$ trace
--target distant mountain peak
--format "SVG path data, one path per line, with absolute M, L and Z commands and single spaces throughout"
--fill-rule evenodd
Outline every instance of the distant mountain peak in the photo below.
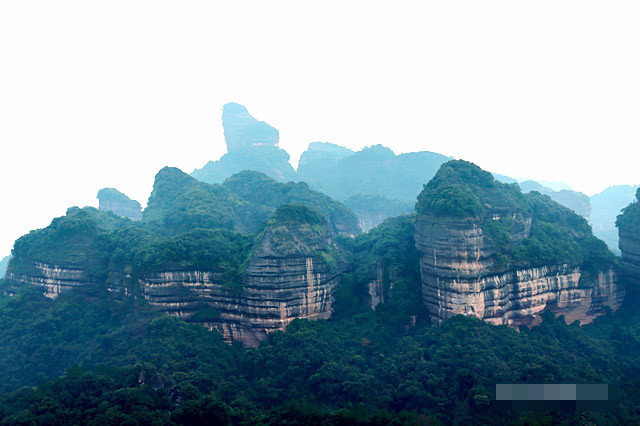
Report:
M 114 188 L 103 188 L 98 192 L 97 197 L 99 201 L 99 211 L 110 211 L 120 216 L 129 218 L 133 220 L 140 220 L 142 217 L 142 211 L 140 203 L 135 200 L 133 200 L 121 192 Z
M 278 130 L 263 121 L 260 121 L 254 118 L 243 105 L 235 103 L 227 103 L 223 108 L 222 118 L 225 140 L 227 147 L 229 153 L 251 147 L 265 145 L 272 146 L 276 146 L 279 140 L 279 134 Z

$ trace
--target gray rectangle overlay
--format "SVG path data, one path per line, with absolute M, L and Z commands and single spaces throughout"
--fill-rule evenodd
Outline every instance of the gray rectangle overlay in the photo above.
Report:
M 555 384 L 540 384 L 506 383 L 504 384 L 496 384 L 495 393 L 495 399 L 498 401 L 605 401 L 609 400 L 609 388 L 608 384 L 565 384 L 561 383 Z

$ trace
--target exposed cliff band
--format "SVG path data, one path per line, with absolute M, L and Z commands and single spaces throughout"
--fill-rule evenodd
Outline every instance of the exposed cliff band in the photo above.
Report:
M 539 321 L 539 313 L 547 308 L 564 315 L 567 321 L 589 322 L 607 306 L 614 310 L 618 309 L 624 296 L 624 290 L 618 282 L 615 263 L 602 242 L 593 237 L 585 220 L 539 193 L 523 194 L 514 186 L 500 183 L 472 163 L 454 161 L 445 164 L 419 197 L 415 241 L 421 256 L 420 264 L 424 303 L 433 321 L 439 322 L 456 314 L 473 315 L 495 324 L 533 324 Z
M 46 296 L 53 298 L 66 291 L 82 288 L 94 293 L 102 289 L 118 294 L 141 297 L 170 314 L 218 330 L 226 341 L 239 340 L 246 346 L 255 346 L 272 331 L 283 330 L 295 318 L 317 319 L 330 317 L 339 274 L 345 266 L 328 223 L 322 215 L 304 206 L 287 205 L 279 207 L 254 243 L 247 242 L 254 239 L 229 230 L 197 230 L 177 236 L 156 239 L 134 223 L 91 209 L 71 209 L 67 216 L 54 220 L 51 226 L 24 237 L 15 244 L 17 259 L 7 277 L 13 286 L 30 285 L 41 287 Z M 39 246 L 48 243 L 49 238 L 61 240 L 67 245 L 79 249 L 66 253 L 60 248 L 44 253 Z M 93 256 L 93 249 L 101 245 L 111 250 L 105 258 Z M 132 240 L 140 244 L 136 247 L 121 245 Z M 186 254 L 175 254 L 176 247 L 182 247 Z M 113 229 L 103 225 L 114 219 Z

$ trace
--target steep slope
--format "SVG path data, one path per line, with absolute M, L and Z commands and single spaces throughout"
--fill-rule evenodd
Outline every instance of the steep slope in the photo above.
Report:
M 589 220 L 591 212 L 591 206 L 589 197 L 582 193 L 570 190 L 564 189 L 557 191 L 546 187 L 535 181 L 523 181 L 519 185 L 523 193 L 527 193 L 532 191 L 536 191 L 544 195 L 546 195 L 556 202 L 572 210 L 577 214 Z
M 296 183 L 292 182 L 280 183 L 262 173 L 253 171 L 243 171 L 230 177 L 223 183 L 223 187 L 227 189 L 232 193 L 252 204 L 257 205 L 272 212 L 278 207 L 285 204 L 297 204 L 309 207 L 322 214 L 329 223 L 335 234 L 356 235 L 361 232 L 358 226 L 358 220 L 354 213 L 342 204 L 319 192 L 311 190 L 305 182 Z
M 257 205 L 253 205 L 240 198 L 221 185 L 203 183 L 175 168 L 165 167 L 156 175 L 153 191 L 149 198 L 147 207 L 143 213 L 143 220 L 149 227 L 155 231 L 169 235 L 173 235 L 199 228 L 211 229 L 216 228 L 232 229 L 243 233 L 255 232 L 261 222 L 265 221 L 270 215 L 270 210 Z
M 457 314 L 473 315 L 496 324 L 532 324 L 538 322 L 540 312 L 547 308 L 564 315 L 568 321 L 588 322 L 606 306 L 616 309 L 620 306 L 625 291 L 618 281 L 615 260 L 603 242 L 594 237 L 587 222 L 581 217 L 537 192 L 522 194 L 516 184 L 503 184 L 494 180 L 491 174 L 466 161 L 452 161 L 443 165 L 434 178 L 426 185 L 418 198 L 415 241 L 421 256 L 421 272 L 424 302 L 433 320 L 438 322 Z
M 341 285 L 341 291 L 349 291 L 349 283 L 352 287 L 353 298 L 359 298 L 371 309 L 387 309 L 393 312 L 391 316 L 403 325 L 412 323 L 410 317 L 420 315 L 424 310 L 421 303 L 421 295 L 419 268 L 419 253 L 415 248 L 413 215 L 403 215 L 387 219 L 378 226 L 354 239 L 350 247 L 353 258 L 351 276 L 345 276 Z M 352 304 L 344 310 L 355 308 Z
M 240 340 L 245 346 L 255 346 L 271 331 L 284 329 L 294 318 L 328 318 L 332 313 L 333 296 L 339 274 L 347 266 L 334 240 L 336 232 L 322 214 L 302 205 L 284 205 L 276 208 L 249 203 L 222 186 L 204 184 L 176 169 L 166 168 L 160 171 L 142 221 L 134 221 L 92 208 L 70 208 L 65 216 L 54 219 L 49 227 L 31 232 L 17 240 L 12 253 L 14 257 L 7 274 L 6 292 L 14 293 L 22 286 L 38 286 L 47 297 L 56 298 L 62 293 L 73 290 L 91 299 L 110 292 L 117 299 L 132 296 L 146 300 L 150 305 L 183 319 L 217 329 L 227 341 Z M 248 235 L 237 232 L 233 228 L 247 229 L 249 222 L 259 234 Z M 332 202 L 328 197 L 318 193 L 319 201 Z M 355 216 L 350 212 L 353 224 L 357 227 Z
M 634 201 L 636 192 L 638 185 L 633 186 L 629 185 L 617 185 L 608 188 L 600 193 L 590 197 L 592 208 L 590 220 L 594 234 L 599 238 L 606 242 L 610 249 L 616 254 L 620 254 L 618 243 L 618 231 L 616 228 L 616 219 L 622 209 Z
M 254 241 L 225 230 L 212 231 L 198 230 L 196 239 L 193 235 L 178 237 L 191 243 L 189 247 L 175 238 L 163 241 L 145 249 L 150 253 L 163 253 L 169 250 L 176 251 L 176 247 L 185 247 L 181 254 L 173 254 L 168 258 L 155 259 L 138 278 L 139 292 L 149 303 L 185 320 L 202 324 L 221 333 L 226 341 L 237 340 L 250 347 L 256 346 L 270 332 L 283 329 L 295 318 L 317 319 L 330 317 L 332 310 L 333 294 L 338 282 L 338 276 L 345 266 L 327 223 L 321 215 L 303 206 L 285 205 L 277 209 L 264 231 Z M 150 258 L 142 252 L 140 258 Z
M 200 169 L 194 170 L 191 175 L 197 179 L 207 183 L 221 183 L 232 174 L 245 170 L 253 170 L 262 172 L 279 181 L 295 180 L 296 174 L 289 162 L 289 154 L 277 146 L 279 138 L 279 131 L 263 121 L 259 121 L 249 114 L 244 106 L 234 103 L 228 103 L 223 108 L 222 119 L 227 152 L 217 161 L 210 161 Z
M 616 225 L 619 231 L 619 245 L 621 252 L 623 270 L 628 281 L 635 286 L 640 286 L 640 187 L 636 192 L 635 201 L 623 209 L 621 214 L 617 218 Z
M 140 203 L 131 199 L 121 192 L 114 188 L 103 188 L 98 192 L 97 197 L 99 201 L 99 205 L 98 209 L 101 211 L 110 211 L 120 216 L 129 218 L 133 220 L 142 220 L 142 209 Z
M 110 212 L 101 212 L 93 208 L 80 209 L 75 207 L 69 209 L 65 216 L 54 219 L 48 228 L 32 231 L 16 240 L 12 254 L 14 258 L 7 271 L 7 278 L 16 285 L 30 284 L 41 287 L 46 296 L 54 298 L 62 292 L 75 288 L 92 288 L 104 284 L 108 273 L 110 250 L 113 246 L 111 235 L 113 231 L 128 221 Z
M 392 217 L 412 213 L 414 209 L 414 202 L 402 200 L 390 199 L 380 194 L 364 194 L 360 193 L 351 196 L 344 200 L 344 204 L 357 214 L 360 227 L 365 233 L 380 224 L 386 219 Z
M 0 260 L 0 279 L 4 278 L 5 277 L 8 265 L 11 258 L 11 256 L 9 255 Z

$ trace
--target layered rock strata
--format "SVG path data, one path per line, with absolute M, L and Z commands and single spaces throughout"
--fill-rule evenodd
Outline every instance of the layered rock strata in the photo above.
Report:
M 304 318 L 312 320 L 329 318 L 332 311 L 333 293 L 338 283 L 338 270 L 330 271 L 321 259 L 313 256 L 290 258 L 256 256 L 250 264 L 245 282 L 240 290 L 235 290 L 227 285 L 227 279 L 224 273 L 193 271 L 165 271 L 140 279 L 140 285 L 145 299 L 151 304 L 159 307 L 173 315 L 189 321 L 200 323 L 221 333 L 225 341 L 240 340 L 246 347 L 256 347 L 271 331 L 282 330 L 295 318 Z M 202 306 L 208 307 L 205 311 L 209 316 L 200 314 Z
M 618 284 L 617 271 L 613 268 L 601 271 L 594 277 L 584 273 L 578 265 L 562 264 L 520 269 L 496 270 L 496 251 L 490 239 L 485 237 L 480 220 L 476 218 L 457 219 L 440 217 L 436 218 L 422 215 L 417 218 L 415 236 L 416 246 L 421 253 L 420 265 L 424 303 L 433 321 L 440 322 L 457 314 L 476 316 L 494 324 L 521 325 L 531 325 L 539 321 L 539 314 L 548 307 L 558 315 L 563 314 L 568 322 L 578 320 L 582 323 L 589 322 L 607 306 L 614 310 L 620 307 L 625 292 Z M 514 233 L 514 240 L 528 238 L 532 219 L 524 218 L 519 232 Z
M 72 289 L 87 288 L 97 285 L 97 282 L 87 276 L 86 272 L 83 268 L 61 266 L 37 262 L 33 262 L 31 273 L 16 273 L 9 271 L 6 278 L 13 283 L 13 287 L 26 284 L 41 287 L 45 296 L 51 298 L 55 298 L 61 293 Z

